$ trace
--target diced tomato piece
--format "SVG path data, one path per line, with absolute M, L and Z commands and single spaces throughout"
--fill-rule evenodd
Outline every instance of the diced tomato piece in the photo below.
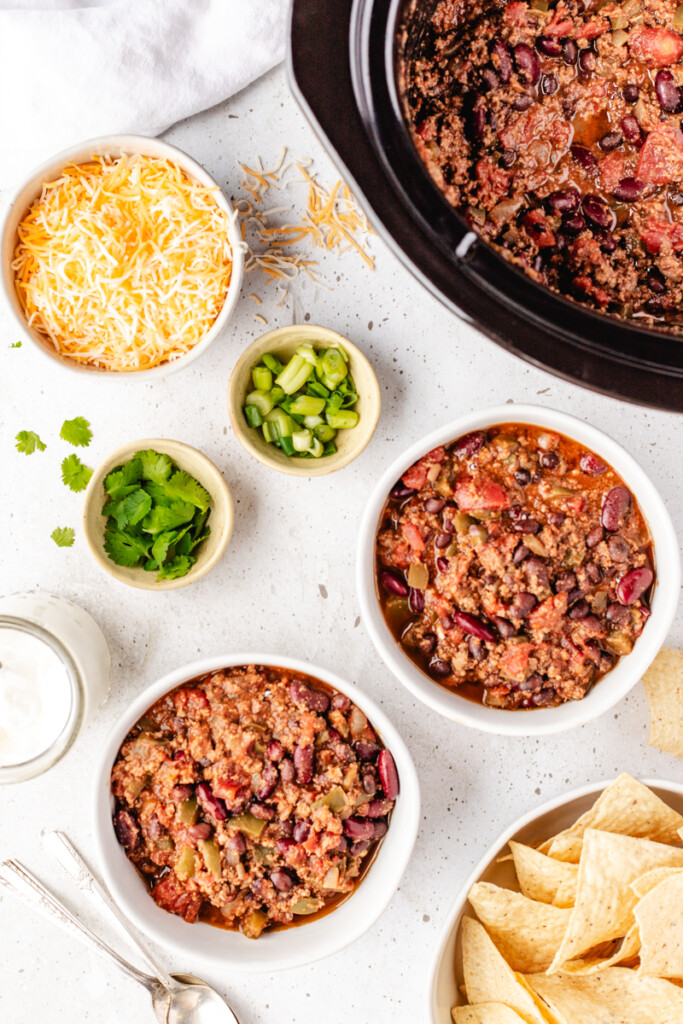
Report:
M 174 873 L 171 872 L 151 890 L 151 894 L 156 903 L 163 909 L 169 912 L 183 917 L 186 922 L 193 923 L 199 914 L 203 900 L 202 896 L 198 893 L 187 891 L 183 888 L 183 885 Z
M 655 254 L 659 252 L 664 244 L 668 239 L 674 252 L 683 252 L 683 224 L 677 222 L 673 223 L 666 221 L 650 218 L 646 223 L 640 234 L 649 252 Z
M 610 22 L 604 19 L 595 19 L 582 26 L 578 34 L 579 38 L 583 38 L 591 40 L 603 34 L 611 28 Z
M 535 241 L 539 248 L 546 248 L 554 246 L 556 241 L 555 236 L 548 224 L 546 216 L 540 209 L 535 209 L 526 214 L 523 220 L 523 224 L 530 237 Z
M 545 27 L 542 33 L 547 36 L 569 37 L 575 34 L 575 26 L 571 19 L 563 19 L 559 18 L 555 15 Z
M 636 178 L 642 182 L 662 185 L 683 177 L 683 132 L 678 128 L 668 123 L 662 122 L 649 132 L 640 153 L 636 169 Z
M 405 520 L 402 524 L 402 533 L 406 540 L 410 545 L 412 549 L 418 552 L 422 552 L 426 546 L 417 526 L 413 523 Z
M 196 688 L 183 688 L 175 693 L 173 697 L 174 704 L 178 713 L 191 716 L 198 711 L 209 707 L 209 703 L 208 699 L 203 691 Z
M 504 652 L 499 661 L 499 666 L 504 675 L 516 681 L 522 681 L 527 678 L 529 660 L 531 652 L 534 648 L 534 645 L 530 643 L 517 643 L 508 647 Z
M 510 496 L 503 486 L 487 477 L 480 477 L 476 479 L 466 476 L 459 478 L 455 485 L 454 492 L 455 499 L 460 509 L 466 511 L 478 509 L 485 510 L 500 510 L 510 508 Z
M 606 306 L 609 301 L 609 294 L 603 289 L 594 283 L 592 279 L 586 275 L 579 275 L 573 279 L 573 284 L 575 288 L 587 295 L 593 297 L 599 305 Z
M 652 68 L 659 68 L 671 65 L 679 61 L 683 55 L 683 37 L 669 28 L 662 27 L 638 26 L 629 33 L 628 46 L 633 56 L 639 61 Z
M 525 26 L 527 21 L 528 5 L 520 0 L 512 0 L 506 4 L 504 16 L 505 21 L 509 24 L 515 26 Z
M 558 630 L 567 611 L 568 603 L 568 596 L 565 591 L 548 598 L 539 604 L 533 612 L 528 616 L 527 621 L 533 629 L 553 631 Z
M 623 177 L 625 177 L 625 165 L 626 159 L 623 153 L 615 151 L 600 160 L 598 166 L 601 188 L 608 193 L 612 193 L 616 188 Z
M 501 168 L 491 157 L 483 157 L 477 161 L 475 169 L 476 176 L 481 185 L 485 187 L 487 191 L 496 196 L 501 196 L 507 193 L 510 183 L 511 177 L 510 173 Z
M 419 460 L 403 474 L 402 479 L 403 483 L 408 487 L 420 490 L 426 483 L 429 471 L 434 465 L 442 463 L 446 457 L 445 447 L 439 446 L 428 453 Z

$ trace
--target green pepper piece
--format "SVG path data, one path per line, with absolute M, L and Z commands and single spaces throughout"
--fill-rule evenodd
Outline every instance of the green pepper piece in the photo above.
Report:
M 228 825 L 240 831 L 252 839 L 258 839 L 266 825 L 266 821 L 258 818 L 252 814 L 248 812 L 233 817 L 228 821 Z
M 261 910 L 253 910 L 242 921 L 240 927 L 243 934 L 247 937 L 252 939 L 256 939 L 260 936 L 268 921 L 267 914 Z
M 292 907 L 292 912 L 297 915 L 307 915 L 317 912 L 323 904 L 322 900 L 311 897 L 301 897 Z
M 179 812 L 180 821 L 187 826 L 195 824 L 198 816 L 198 802 L 196 797 L 191 797 L 182 801 L 180 805 Z
M 216 878 L 221 878 L 222 872 L 220 850 L 218 845 L 215 839 L 199 840 L 198 845 L 200 851 L 206 867 Z
M 317 808 L 326 806 L 334 813 L 340 813 L 347 805 L 347 798 L 343 789 L 339 786 L 335 786 L 326 794 L 315 801 L 312 807 Z
M 195 852 L 191 847 L 184 847 L 181 852 L 180 856 L 175 866 L 175 872 L 179 879 L 185 880 L 194 876 L 196 867 Z
M 164 837 L 156 841 L 155 845 L 157 849 L 169 851 L 174 849 L 175 845 L 174 840 L 169 836 Z

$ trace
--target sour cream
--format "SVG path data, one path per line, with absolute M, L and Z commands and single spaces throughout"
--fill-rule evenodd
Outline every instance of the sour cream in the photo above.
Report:
M 72 703 L 72 691 L 67 666 L 47 643 L 20 628 L 1 627 L 0 632 L 0 766 L 17 765 L 37 757 L 51 747 L 63 731 L 68 721 Z

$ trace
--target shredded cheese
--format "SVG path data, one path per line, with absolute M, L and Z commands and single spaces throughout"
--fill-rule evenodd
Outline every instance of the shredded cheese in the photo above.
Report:
M 241 219 L 241 234 L 249 249 L 244 271 L 261 270 L 266 276 L 268 285 L 274 280 L 291 282 L 303 272 L 316 283 L 323 283 L 317 272 L 317 261 L 299 252 L 290 251 L 293 246 L 302 244 L 311 249 L 320 248 L 341 253 L 355 250 L 370 268 L 374 270 L 374 259 L 367 249 L 369 235 L 374 233 L 364 213 L 358 206 L 349 189 L 341 179 L 330 189 L 321 184 L 312 170 L 310 159 L 285 163 L 287 151 L 284 147 L 278 161 L 270 170 L 265 169 L 258 157 L 249 164 L 240 163 L 244 176 L 242 187 L 249 197 L 242 197 L 235 206 Z M 292 204 L 265 207 L 264 202 L 271 191 L 281 191 L 296 185 L 304 185 L 307 190 L 306 211 L 296 223 L 273 223 L 292 210 Z M 288 291 L 282 288 L 283 296 L 280 306 L 284 303 Z
M 215 202 L 213 191 L 196 183 L 171 161 L 134 155 L 114 159 L 97 157 L 85 164 L 67 166 L 57 180 L 48 182 L 19 225 L 13 264 L 17 291 L 29 324 L 49 338 L 57 351 L 77 361 L 114 371 L 137 371 L 183 356 L 201 340 L 220 313 L 230 282 L 232 267 L 228 214 Z

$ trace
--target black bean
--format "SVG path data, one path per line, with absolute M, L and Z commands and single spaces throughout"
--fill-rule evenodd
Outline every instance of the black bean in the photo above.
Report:
M 493 616 L 492 622 L 493 621 L 501 636 L 506 639 L 514 635 L 515 631 L 513 624 L 506 619 L 499 616 Z
M 486 650 L 481 640 L 473 636 L 469 636 L 467 643 L 468 651 L 473 660 L 480 661 L 484 659 L 486 655 Z
M 579 50 L 575 41 L 567 38 L 562 44 L 562 55 L 564 63 L 568 65 L 575 65 L 578 59 Z
M 481 73 L 482 84 L 489 90 L 495 91 L 498 87 L 500 83 L 499 77 L 493 68 L 485 67 Z
M 581 199 L 580 192 L 576 189 L 571 187 L 555 191 L 549 194 L 547 198 L 548 205 L 553 212 L 561 214 L 572 213 L 578 209 Z
M 635 202 L 641 197 L 645 189 L 645 183 L 633 177 L 626 177 L 621 179 L 616 188 L 613 190 L 612 195 L 617 199 L 624 202 Z
M 515 595 L 512 602 L 508 607 L 508 613 L 512 618 L 517 619 L 526 618 L 536 606 L 537 602 L 536 598 L 531 592 L 523 591 Z
M 517 152 L 513 149 L 505 149 L 501 155 L 500 160 L 501 165 L 505 168 L 508 169 L 513 166 L 517 158 Z
M 565 571 L 559 575 L 555 581 L 555 588 L 556 592 L 569 592 L 575 588 L 577 581 L 575 573 L 570 571 Z
M 532 695 L 531 701 L 534 706 L 539 707 L 550 706 L 556 702 L 556 697 L 555 690 L 550 687 Z
M 551 73 L 542 74 L 540 88 L 543 95 L 551 96 L 555 94 L 559 87 L 559 83 L 557 77 Z
M 549 524 L 558 528 L 562 526 L 566 518 L 565 514 L 558 512 L 550 512 L 547 517 Z
M 654 267 L 650 269 L 647 275 L 646 282 L 650 289 L 657 294 L 663 294 L 667 289 L 665 280 L 661 272 L 658 268 Z
M 539 459 L 539 464 L 545 469 L 555 469 L 559 463 L 559 458 L 556 452 L 552 451 L 547 452 L 541 452 Z
M 559 57 L 562 53 L 562 45 L 558 39 L 553 37 L 547 37 L 541 36 L 536 41 L 536 48 L 544 55 L 550 57 Z
M 564 229 L 571 234 L 578 234 L 586 228 L 586 220 L 579 212 L 565 219 L 563 225 Z
M 617 242 L 613 235 L 608 232 L 600 230 L 595 233 L 597 239 L 598 239 L 602 251 L 609 254 L 615 251 L 617 247 Z
M 426 657 L 431 657 L 437 645 L 437 638 L 435 634 L 431 632 L 429 632 L 422 637 L 418 643 L 418 647 L 425 656 Z
M 683 206 L 683 193 L 677 189 L 673 188 L 669 190 L 668 195 L 669 200 L 678 206 Z
M 534 673 L 526 680 L 519 683 L 519 690 L 523 692 L 536 692 L 542 689 L 543 685 L 543 678 L 538 673 Z
M 591 48 L 585 48 L 580 50 L 578 61 L 580 69 L 587 74 L 595 70 L 597 63 L 597 55 Z
M 391 491 L 391 497 L 398 500 L 403 500 L 409 498 L 415 493 L 415 489 L 408 487 L 400 480 L 394 485 Z
M 530 46 L 524 43 L 519 43 L 514 46 L 513 53 L 515 62 L 520 73 L 533 85 L 537 83 L 540 77 L 541 70 L 538 58 Z
M 629 83 L 624 86 L 622 93 L 623 99 L 630 104 L 635 104 L 639 98 L 640 91 L 638 86 L 633 83 Z
M 587 579 L 593 584 L 599 583 L 602 578 L 602 572 L 599 566 L 592 562 L 588 562 L 584 568 Z
M 669 113 L 676 113 L 680 107 L 681 103 L 681 95 L 674 76 L 670 70 L 666 69 L 662 69 L 657 74 L 655 80 L 655 91 L 660 105 L 663 110 Z
M 517 97 L 514 102 L 513 105 L 516 110 L 522 112 L 528 110 L 531 106 L 533 102 L 533 97 L 527 94 L 524 94 Z
M 584 619 L 589 613 L 590 609 L 588 604 L 584 599 L 580 599 L 569 609 L 568 614 L 569 618 L 576 620 Z
M 582 204 L 582 208 L 585 215 L 594 223 L 603 228 L 609 229 L 613 227 L 615 223 L 615 217 L 613 213 L 602 198 L 592 194 L 584 196 Z
M 450 662 L 440 659 L 434 659 L 429 666 L 431 673 L 436 676 L 442 678 L 450 675 L 452 670 Z
M 613 131 L 606 134 L 600 139 L 598 144 L 601 150 L 605 152 L 609 152 L 614 150 L 620 146 L 623 140 L 622 136 L 618 131 Z
M 630 619 L 630 613 L 627 607 L 619 603 L 614 602 L 608 606 L 605 614 L 607 621 L 620 625 L 623 624 Z

